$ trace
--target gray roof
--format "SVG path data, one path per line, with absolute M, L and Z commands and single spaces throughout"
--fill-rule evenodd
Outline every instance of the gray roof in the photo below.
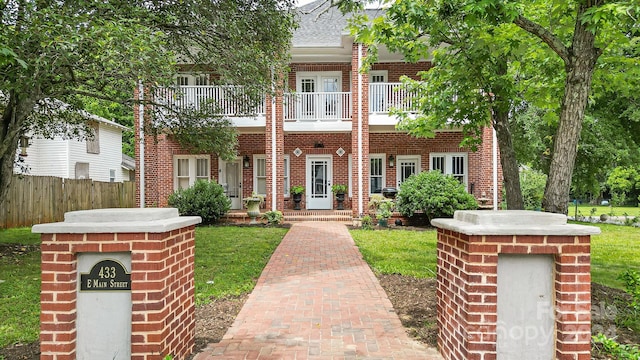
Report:
M 318 0 L 298 8 L 298 14 L 299 28 L 294 32 L 292 43 L 294 47 L 342 47 L 342 35 L 349 35 L 349 31 L 347 21 L 350 15 L 344 15 L 335 7 L 330 7 L 332 1 L 322 0 Z M 366 11 L 370 18 L 382 14 L 383 10 L 370 9 Z
M 121 164 L 122 168 L 123 168 L 130 171 L 134 171 L 136 167 L 135 163 L 135 159 L 127 155 L 123 154 L 122 155 L 122 160 Z

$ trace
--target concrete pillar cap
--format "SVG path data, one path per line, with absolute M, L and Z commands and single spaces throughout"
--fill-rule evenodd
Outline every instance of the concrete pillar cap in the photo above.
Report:
M 483 210 L 464 210 L 455 212 L 453 219 L 438 218 L 431 221 L 432 225 L 438 228 L 449 230 L 469 235 L 566 235 L 577 236 L 599 234 L 600 230 L 598 227 L 572 224 L 567 224 L 567 216 L 560 214 L 520 210 L 491 211 Z
M 108 209 L 84 210 L 65 213 L 65 222 L 34 225 L 31 230 L 35 233 L 126 233 L 161 233 L 197 224 L 203 222 L 199 216 L 179 216 L 178 210 L 174 208 L 112 208 Z

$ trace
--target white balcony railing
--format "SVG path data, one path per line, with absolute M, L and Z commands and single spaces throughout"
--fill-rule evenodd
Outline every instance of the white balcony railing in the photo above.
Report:
M 400 110 L 410 112 L 415 112 L 417 107 L 412 100 L 413 93 L 409 91 L 400 83 L 370 83 L 369 88 L 369 107 L 370 113 L 388 113 L 392 107 Z
M 284 122 L 301 121 L 338 121 L 351 120 L 352 110 L 351 93 L 347 92 L 318 92 L 314 93 L 290 93 L 284 94 L 283 103 Z
M 200 109 L 205 106 L 215 106 L 219 114 L 230 117 L 237 117 L 261 115 L 265 114 L 265 98 L 253 107 L 247 106 L 252 102 L 242 86 L 182 86 L 178 89 L 161 89 L 156 93 L 156 102 L 179 108 L 191 108 Z M 285 122 L 321 122 L 350 121 L 352 117 L 352 100 L 350 92 L 317 92 L 313 93 L 285 93 L 283 97 L 283 113 Z M 411 93 L 403 87 L 401 83 L 371 83 L 369 87 L 369 107 L 370 113 L 384 115 L 394 108 L 410 112 L 415 111 L 416 106 L 411 100 Z
M 201 109 L 205 106 L 214 106 L 217 114 L 225 116 L 234 117 L 257 115 L 264 115 L 265 111 L 264 100 L 264 95 L 259 103 L 252 107 L 248 105 L 254 103 L 250 98 L 243 87 L 239 86 L 226 85 L 224 86 L 182 86 L 177 89 L 162 89 L 157 92 L 156 97 L 157 102 L 179 108 L 190 108 Z

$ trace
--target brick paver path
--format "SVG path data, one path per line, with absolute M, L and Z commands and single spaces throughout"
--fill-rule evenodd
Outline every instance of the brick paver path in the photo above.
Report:
M 386 294 L 368 266 L 363 260 L 346 227 L 338 223 L 316 222 L 295 223 L 273 255 L 237 318 L 220 343 L 214 343 L 196 356 L 194 360 L 217 359 L 395 359 L 402 360 L 425 359 L 442 359 L 435 349 L 428 348 L 408 337 Z

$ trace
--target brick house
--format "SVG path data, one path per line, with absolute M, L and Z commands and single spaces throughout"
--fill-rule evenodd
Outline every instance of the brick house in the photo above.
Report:
M 232 209 L 242 209 L 242 198 L 255 192 L 266 196 L 266 209 L 286 211 L 294 207 L 289 191 L 292 185 L 305 186 L 302 208 L 309 210 L 331 210 L 337 207 L 331 189 L 332 184 L 348 185 L 348 195 L 344 205 L 355 216 L 367 212 L 369 197 L 387 187 L 398 187 L 407 177 L 420 171 L 439 170 L 457 177 L 476 198 L 488 198 L 487 204 L 498 203 L 501 189 L 501 172 L 491 128 L 483 130 L 483 142 L 476 152 L 459 147 L 463 132 L 455 130 L 442 130 L 432 139 L 416 138 L 396 129 L 397 119 L 389 115 L 389 108 L 405 105 L 400 87 L 400 75 L 417 78 L 417 72 L 430 69 L 430 61 L 404 63 L 402 56 L 380 49 L 379 59 L 367 74 L 358 72 L 366 49 L 348 34 L 346 18 L 336 9 L 317 9 L 317 1 L 300 8 L 299 27 L 294 34 L 292 42 L 290 72 L 284 76 L 289 90 L 273 98 L 267 97 L 263 107 L 250 117 L 234 113 L 230 104 L 228 113 L 239 134 L 238 157 L 232 162 L 223 161 L 214 154 L 189 154 L 164 135 L 154 139 L 144 137 L 144 161 L 141 165 L 140 141 L 136 141 L 136 182 L 138 186 L 137 198 L 147 206 L 166 206 L 168 196 L 178 188 L 188 186 L 198 179 L 212 179 L 223 185 L 232 203 Z M 176 76 L 186 99 L 197 101 L 198 96 L 218 96 L 221 86 L 214 86 L 210 75 L 182 73 Z

